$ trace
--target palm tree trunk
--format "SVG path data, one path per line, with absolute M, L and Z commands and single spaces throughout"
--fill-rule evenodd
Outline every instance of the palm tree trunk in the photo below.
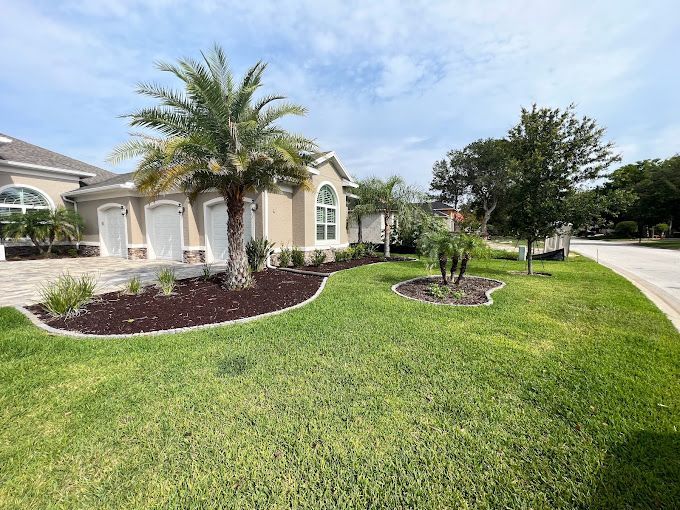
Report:
M 455 283 L 457 285 L 459 285 L 464 278 L 464 277 L 469 259 L 470 256 L 469 253 L 465 253 L 462 258 L 459 275 L 458 276 Z
M 444 255 L 440 255 L 439 258 L 439 262 L 440 270 L 442 277 L 442 284 L 445 285 L 447 284 L 447 280 L 446 276 L 447 272 L 446 269 L 447 257 Z
M 29 238 L 37 248 L 40 255 L 44 255 L 44 251 L 41 244 L 40 243 L 35 237 L 29 237 Z
M 450 274 L 450 278 L 452 281 L 454 280 L 455 272 L 457 269 L 459 261 L 459 255 L 460 254 L 456 253 L 452 256 L 451 261 Z
M 52 252 L 53 245 L 55 240 L 55 236 L 51 234 L 49 237 L 48 242 L 47 254 L 50 255 Z
M 228 215 L 227 231 L 228 245 L 228 257 L 226 269 L 226 280 L 225 282 L 227 289 L 243 289 L 248 287 L 251 283 L 251 277 L 243 237 L 244 190 L 240 187 L 227 190 L 223 195 L 227 209 Z
M 358 243 L 362 243 L 363 242 L 362 227 L 362 220 L 361 216 L 357 216 L 358 236 Z
M 390 244 L 391 230 L 390 215 L 387 213 L 385 213 L 384 218 L 384 257 L 389 259 L 390 255 Z

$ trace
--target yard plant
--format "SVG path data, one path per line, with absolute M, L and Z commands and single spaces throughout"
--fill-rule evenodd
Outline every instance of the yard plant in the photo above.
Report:
M 268 258 L 273 252 L 274 243 L 262 238 L 263 239 L 250 239 L 246 246 L 246 250 L 249 266 L 251 271 L 254 272 L 262 271 L 264 268 Z
M 55 241 L 64 240 L 70 241 L 79 239 L 83 221 L 79 214 L 62 206 L 52 210 L 44 209 L 40 210 L 29 210 L 24 213 L 15 213 L 4 219 L 2 226 L 2 233 L 4 237 L 16 239 L 27 238 L 32 242 L 41 255 L 51 255 Z
M 142 284 L 141 280 L 139 276 L 134 276 L 127 281 L 124 286 L 124 292 L 131 295 L 135 295 L 139 293 L 142 288 Z
M 316 300 L 301 308 L 250 323 L 171 335 L 106 340 L 53 336 L 37 328 L 13 308 L 0 309 L 0 508 L 376 508 L 524 508 L 549 509 L 675 508 L 680 498 L 677 427 L 680 420 L 680 336 L 670 323 L 632 284 L 597 263 L 577 256 L 568 263 L 544 262 L 552 278 L 532 278 L 507 272 L 525 267 L 519 261 L 471 259 L 470 273 L 506 281 L 490 307 L 445 307 L 404 299 L 391 291 L 392 284 L 422 276 L 422 266 L 410 262 L 368 265 L 334 274 Z
M 176 277 L 174 269 L 166 267 L 158 271 L 156 275 L 156 284 L 161 291 L 164 296 L 168 296 L 172 294 L 175 288 L 176 284 Z
M 247 287 L 251 280 L 243 236 L 244 199 L 247 193 L 278 189 L 276 184 L 280 180 L 305 187 L 309 186 L 308 164 L 316 147 L 308 138 L 290 133 L 277 123 L 284 117 L 305 115 L 305 107 L 281 101 L 285 97 L 275 94 L 256 97 L 262 86 L 266 63 L 256 62 L 239 81 L 232 73 L 223 50 L 217 45 L 199 60 L 184 58 L 175 64 L 159 62 L 158 69 L 181 81 L 182 90 L 178 90 L 151 83 L 140 83 L 137 92 L 158 101 L 157 105 L 142 108 L 126 116 L 132 127 L 151 129 L 157 136 L 139 135 L 117 148 L 111 156 L 113 162 L 141 156 L 134 178 L 138 189 L 152 197 L 177 189 L 184 191 L 191 201 L 206 190 L 216 190 L 223 198 L 228 212 L 227 233 L 229 247 L 226 286 L 232 290 Z
M 64 273 L 55 280 L 45 283 L 41 289 L 40 294 L 42 303 L 49 313 L 56 317 L 70 317 L 79 314 L 84 306 L 92 299 L 97 285 L 97 281 L 94 275 L 89 275 L 73 276 L 68 273 Z
M 301 267 L 305 265 L 305 255 L 303 250 L 297 247 L 293 247 L 291 250 L 291 262 L 294 267 Z
M 326 261 L 326 252 L 323 250 L 319 249 L 315 249 L 312 253 L 311 260 L 312 265 L 315 266 L 319 266 Z
M 280 250 L 278 258 L 279 267 L 288 267 L 291 262 L 292 253 L 291 248 L 284 247 Z

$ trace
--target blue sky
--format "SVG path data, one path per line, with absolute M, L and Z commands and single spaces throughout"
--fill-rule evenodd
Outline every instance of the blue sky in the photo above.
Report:
M 556 2 L 487 1 L 481 2 L 409 2 L 257 1 L 246 2 L 149 0 L 59 1 L 0 0 L 0 131 L 115 171 L 130 171 L 132 163 L 112 167 L 105 161 L 113 146 L 126 139 L 129 129 L 120 115 L 148 102 L 133 93 L 138 81 L 172 82 L 153 68 L 153 61 L 196 55 L 216 42 L 224 47 L 237 74 L 261 58 L 269 63 L 265 90 L 279 92 L 308 107 L 310 114 L 288 126 L 317 140 L 322 149 L 334 149 L 355 176 L 400 174 L 425 188 L 429 182 L 432 164 L 448 151 L 481 137 L 502 136 L 517 121 L 521 105 L 563 106 L 575 102 L 579 113 L 591 116 L 607 129 L 626 162 L 649 157 L 667 157 L 680 151 L 680 3 L 668 1 Z

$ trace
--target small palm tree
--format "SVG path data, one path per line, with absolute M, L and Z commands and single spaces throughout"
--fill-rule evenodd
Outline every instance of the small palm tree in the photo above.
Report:
M 442 285 L 447 285 L 447 271 L 446 267 L 449 257 L 454 256 L 457 251 L 456 241 L 454 237 L 450 232 L 443 230 L 436 230 L 427 232 L 420 238 L 418 243 L 420 252 L 432 260 L 438 262 L 442 278 Z
M 50 214 L 49 210 L 29 210 L 25 213 L 18 212 L 12 214 L 5 219 L 2 228 L 3 236 L 10 239 L 19 239 L 28 238 L 36 247 L 41 256 L 45 253 L 43 246 L 44 241 L 48 234 L 47 225 L 47 221 Z
M 384 180 L 374 177 L 359 181 L 356 194 L 360 197 L 359 202 L 353 209 L 351 213 L 355 218 L 360 218 L 369 214 L 382 214 L 384 218 L 384 257 L 390 257 L 390 241 L 394 219 L 404 214 L 407 209 L 416 207 L 414 202 L 421 196 L 415 188 L 408 186 L 401 177 L 395 175 Z
M 66 240 L 70 241 L 80 239 L 80 232 L 84 224 L 80 215 L 73 210 L 62 207 L 57 207 L 54 211 L 49 211 L 45 218 L 45 224 L 44 226 L 48 245 L 47 252 L 49 256 L 52 252 L 53 245 L 56 240 Z
M 456 248 L 456 252 L 461 258 L 461 264 L 459 274 L 454 283 L 458 285 L 463 281 L 469 260 L 474 257 L 480 256 L 484 256 L 487 250 L 486 245 L 480 236 L 463 233 L 458 236 L 455 242 Z M 453 264 L 452 265 L 451 271 L 452 277 L 455 270 Z
M 230 289 L 244 288 L 250 284 L 250 275 L 243 237 L 243 200 L 246 193 L 277 189 L 277 181 L 281 180 L 306 187 L 310 185 L 307 167 L 317 146 L 310 139 L 287 132 L 276 123 L 287 115 L 304 115 L 306 111 L 302 106 L 288 103 L 277 104 L 284 96 L 270 95 L 255 100 L 254 95 L 261 86 L 266 64 L 259 62 L 249 69 L 241 80 L 237 82 L 230 69 L 223 51 L 217 44 L 201 61 L 182 59 L 176 64 L 159 63 L 157 68 L 179 79 L 184 87 L 181 92 L 153 84 L 140 84 L 138 93 L 158 100 L 160 105 L 141 109 L 127 116 L 131 126 L 152 129 L 159 137 L 138 135 L 115 150 L 110 158 L 112 162 L 142 156 L 134 177 L 139 190 L 151 197 L 174 190 L 181 190 L 193 201 L 201 192 L 214 189 L 223 197 L 228 213 L 227 235 L 229 248 L 226 285 Z

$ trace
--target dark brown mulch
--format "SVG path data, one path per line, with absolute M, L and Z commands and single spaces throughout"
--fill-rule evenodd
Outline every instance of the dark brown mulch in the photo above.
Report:
M 392 261 L 401 261 L 412 260 L 405 257 L 393 257 L 387 258 L 381 257 L 362 257 L 364 258 L 355 259 L 339 262 L 332 262 L 324 263 L 318 266 L 307 266 L 296 269 L 324 274 L 329 274 L 337 271 L 379 262 Z
M 395 289 L 400 293 L 409 297 L 423 301 L 455 305 L 469 305 L 482 304 L 488 302 L 485 291 L 502 286 L 501 282 L 489 280 L 472 276 L 466 276 L 459 285 L 450 283 L 445 287 L 451 290 L 449 296 L 442 299 L 433 296 L 429 290 L 430 285 L 434 284 L 441 285 L 441 278 L 423 278 L 398 285 Z M 464 295 L 458 300 L 452 293 L 462 291 Z
M 90 303 L 80 315 L 69 319 L 53 318 L 39 304 L 28 308 L 47 324 L 55 328 L 91 334 L 127 334 L 215 323 L 249 317 L 290 307 L 312 297 L 323 281 L 320 277 L 273 270 L 266 270 L 255 274 L 252 288 L 240 291 L 227 291 L 220 286 L 218 274 L 208 281 L 197 278 L 179 280 L 172 296 L 162 296 L 156 287 L 146 287 L 137 295 L 129 295 L 117 292 L 103 294 Z

